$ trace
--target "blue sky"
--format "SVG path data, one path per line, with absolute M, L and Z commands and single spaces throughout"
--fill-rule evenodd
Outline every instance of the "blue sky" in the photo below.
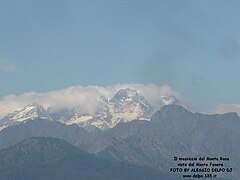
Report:
M 207 109 L 219 103 L 240 103 L 240 73 L 239 69 L 240 65 L 240 1 L 234 0 L 203 0 L 199 1 L 189 0 L 100 0 L 73 0 L 69 1 L 65 0 L 24 0 L 20 1 L 14 0 L 0 0 L 0 98 L 12 94 L 18 95 L 28 91 L 45 92 L 77 85 L 85 86 L 89 85 L 110 86 L 119 83 L 153 83 L 160 86 L 166 84 L 170 86 L 188 101 L 200 109 Z

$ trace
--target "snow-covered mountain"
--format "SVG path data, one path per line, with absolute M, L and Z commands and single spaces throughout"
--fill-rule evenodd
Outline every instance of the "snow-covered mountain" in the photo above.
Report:
M 100 100 L 104 106 L 104 108 L 102 108 L 93 114 L 81 114 L 81 107 L 75 107 L 72 111 L 72 118 L 68 121 L 64 123 L 71 124 L 75 123 L 82 127 L 89 127 L 94 126 L 103 130 L 114 127 L 120 122 L 128 122 L 136 119 L 141 120 L 149 120 L 152 113 L 153 113 L 153 109 L 146 99 L 135 90 L 127 88 L 128 89 L 122 89 L 117 92 L 111 99 L 109 99 L 103 96 L 99 98 L 99 102 Z
M 37 104 L 32 104 L 28 105 L 21 109 L 8 114 L 2 119 L 0 119 L 0 130 L 8 126 L 18 124 L 24 122 L 28 120 L 32 120 L 36 118 L 44 119 L 53 120 L 59 121 L 67 125 L 76 124 L 91 131 L 93 129 L 98 128 L 104 130 L 115 127 L 118 123 L 123 122 L 128 122 L 136 119 L 149 121 L 151 116 L 153 112 L 153 108 L 148 102 L 140 93 L 132 89 L 128 88 L 119 90 L 113 97 L 108 98 L 103 96 L 99 97 L 99 102 L 98 100 L 99 108 L 95 112 L 89 113 L 84 112 L 82 106 L 75 106 L 72 110 L 66 109 L 61 110 L 52 112 L 50 107 L 47 112 L 43 107 Z M 177 101 L 175 97 L 167 96 L 160 97 L 164 104 L 171 104 Z
M 8 114 L 0 120 L 0 130 L 9 126 L 21 123 L 22 122 L 24 122 L 28 120 L 32 120 L 36 118 L 38 118 L 52 120 L 48 113 L 42 106 L 35 104 L 30 104 L 21 109 Z

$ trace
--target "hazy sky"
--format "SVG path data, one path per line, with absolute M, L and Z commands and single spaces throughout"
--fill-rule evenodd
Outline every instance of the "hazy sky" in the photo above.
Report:
M 0 98 L 13 94 L 19 95 L 25 92 L 46 92 L 77 85 L 85 86 L 89 85 L 110 86 L 119 83 L 152 83 L 160 86 L 167 84 L 188 101 L 201 110 L 211 108 L 220 103 L 240 103 L 240 10 L 240 1 L 234 0 L 180 0 L 66 0 L 0 0 Z

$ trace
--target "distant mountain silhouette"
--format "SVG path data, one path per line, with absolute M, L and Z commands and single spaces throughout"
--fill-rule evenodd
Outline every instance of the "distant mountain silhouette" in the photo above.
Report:
M 59 139 L 51 138 L 35 137 L 23 141 L 6 149 L 0 151 L 0 180 L 6 180 L 14 179 L 21 180 L 31 179 L 58 180 L 63 179 L 74 180 L 72 179 L 81 180 L 91 179 L 94 180 L 116 180 L 139 179 L 145 180 L 148 179 L 176 179 L 176 176 L 169 175 L 153 169 L 129 165 L 125 163 L 104 160 L 100 159 L 95 156 L 82 151 L 70 144 Z

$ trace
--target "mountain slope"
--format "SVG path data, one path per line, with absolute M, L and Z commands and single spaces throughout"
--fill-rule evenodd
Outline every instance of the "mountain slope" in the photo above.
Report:
M 174 166 L 173 157 L 199 157 L 203 156 L 216 157 L 228 157 L 232 160 L 224 163 L 227 166 L 236 168 L 235 172 L 225 174 L 226 176 L 230 175 L 230 179 L 239 178 L 240 174 L 239 168 L 240 164 L 239 154 L 240 150 L 240 117 L 235 113 L 228 113 L 221 115 L 206 115 L 198 113 L 193 113 L 178 105 L 169 105 L 162 108 L 162 109 L 154 114 L 150 122 L 146 121 L 134 121 L 117 125 L 116 127 L 105 132 L 101 138 L 99 135 L 98 139 L 93 142 L 89 152 L 95 153 L 99 156 L 106 158 L 114 159 L 135 164 L 142 164 L 151 167 L 159 168 L 168 172 L 169 167 Z
M 0 179 L 19 179 L 17 180 L 26 179 L 84 179 L 111 179 L 115 180 L 128 179 L 176 179 L 176 177 L 161 172 L 157 170 L 129 165 L 117 162 L 103 160 L 80 150 L 73 146 L 59 139 L 37 137 L 28 139 L 13 146 L 0 151 Z
M 35 121 L 27 121 L 26 123 L 22 123 L 17 125 L 11 126 L 0 131 L 0 149 L 6 148 L 19 142 L 32 137 L 50 137 L 62 139 L 72 144 L 79 146 L 79 145 L 84 146 L 90 142 L 93 141 L 94 137 L 98 135 L 98 131 L 93 132 L 95 133 L 90 133 L 86 131 L 82 128 L 76 125 L 70 125 L 68 126 L 62 123 L 54 121 L 50 121 L 45 119 L 39 119 L 37 118 L 33 120 Z

